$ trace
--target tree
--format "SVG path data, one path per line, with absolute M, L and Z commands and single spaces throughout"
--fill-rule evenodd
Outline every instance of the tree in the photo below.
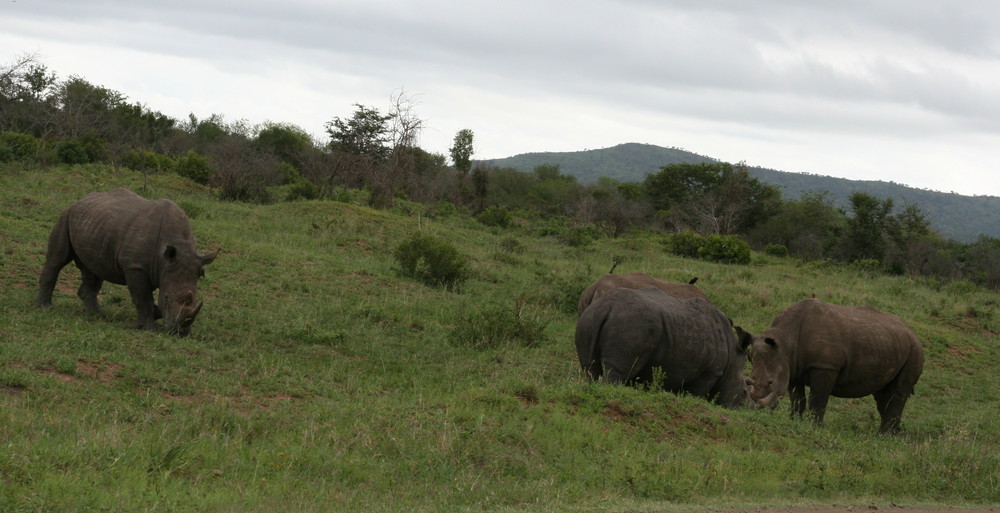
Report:
M 644 183 L 647 197 L 652 205 L 678 230 L 692 229 L 704 234 L 731 234 L 745 231 L 764 221 L 774 213 L 780 200 L 780 192 L 773 186 L 765 185 L 755 178 L 751 178 L 744 164 L 732 165 L 727 162 L 693 164 L 683 163 L 664 166 L 659 173 L 648 175 Z
M 789 254 L 805 260 L 816 260 L 828 257 L 839 241 L 846 221 L 844 213 L 835 207 L 828 191 L 807 191 L 797 200 L 790 200 L 780 203 L 774 215 L 750 231 L 750 239 L 760 249 L 770 244 L 779 244 L 787 248 Z
M 313 148 L 312 140 L 308 133 L 297 126 L 285 123 L 266 123 L 258 132 L 254 142 L 254 147 L 259 150 L 272 153 L 282 161 L 294 166 L 297 170 L 301 169 L 307 151 Z
M 458 131 L 454 139 L 454 143 L 450 151 L 454 167 L 464 176 L 468 174 L 472 165 L 471 158 L 474 152 L 473 147 L 473 141 L 474 135 L 472 130 L 468 129 L 463 129 Z
M 893 198 L 886 198 L 882 200 L 870 194 L 862 192 L 855 192 L 849 198 L 850 209 L 853 215 L 848 218 L 844 242 L 845 258 L 849 261 L 872 259 L 880 262 L 884 259 L 887 248 L 887 237 L 891 230 L 894 221 L 891 215 L 894 205 Z
M 588 195 L 583 197 L 578 204 L 577 220 L 585 224 L 592 223 L 606 235 L 611 238 L 616 238 L 626 233 L 634 226 L 640 225 L 647 217 L 649 208 L 644 199 L 637 196 L 636 187 L 634 183 L 621 184 L 612 179 L 606 177 L 599 180 L 598 184 Z
M 396 117 L 391 114 L 384 115 L 374 108 L 370 108 L 360 104 L 353 104 L 357 108 L 351 118 L 345 120 L 337 117 L 326 124 L 327 131 L 331 139 L 329 147 L 333 150 L 367 158 L 377 162 L 385 159 L 391 151 L 392 135 L 392 130 L 388 123 Z
M 35 54 L 23 54 L 8 64 L 0 66 L 0 132 L 7 131 L 29 133 L 37 137 L 44 135 L 44 125 L 49 119 L 54 109 L 55 86 L 57 82 L 56 75 L 38 62 Z

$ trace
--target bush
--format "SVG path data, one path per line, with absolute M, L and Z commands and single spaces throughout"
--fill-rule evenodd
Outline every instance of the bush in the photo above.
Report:
M 751 260 L 751 251 L 749 245 L 745 242 L 737 237 L 732 235 L 718 235 L 714 234 L 706 237 L 704 245 L 698 249 L 699 257 L 705 260 L 731 264 L 748 264 Z
M 173 171 L 176 165 L 174 159 L 166 155 L 139 149 L 131 149 L 122 154 L 119 158 L 119 163 L 123 166 L 133 170 L 148 173 L 164 173 Z
M 676 255 L 689 258 L 700 258 L 700 250 L 706 241 L 705 237 L 693 231 L 688 230 L 670 235 L 667 240 L 668 250 Z
M 781 244 L 768 244 L 765 249 L 765 254 L 770 256 L 781 257 L 787 257 L 789 253 L 787 247 Z
M 538 347 L 544 339 L 544 332 L 546 325 L 538 311 L 529 308 L 523 298 L 518 298 L 513 307 L 493 306 L 477 312 L 464 313 L 461 320 L 450 334 L 450 339 L 454 344 L 478 348 L 496 348 L 506 346 Z
M 503 228 L 509 227 L 513 222 L 513 216 L 510 211 L 506 208 L 495 206 L 491 206 L 476 216 L 476 219 L 481 223 L 487 226 L 493 226 Z
M 56 152 L 59 161 L 66 164 L 83 164 L 90 161 L 85 148 L 79 141 L 63 141 L 58 144 Z
M 291 201 L 300 199 L 307 200 L 313 200 L 319 198 L 320 194 L 320 188 L 308 180 L 303 178 L 299 178 L 289 187 L 286 200 Z
M 10 160 L 21 160 L 35 157 L 39 151 L 40 145 L 39 139 L 29 134 L 8 131 L 0 134 L 0 146 L 7 146 L 12 152 L 14 158 Z
M 102 160 L 106 157 L 107 151 L 107 143 L 105 139 L 92 134 L 81 136 L 78 140 L 87 155 L 87 162 L 97 162 Z
M 569 246 L 578 248 L 586 246 L 590 244 L 600 236 L 599 230 L 593 225 L 574 227 L 565 231 L 558 237 L 560 241 Z
M 466 258 L 460 254 L 456 248 L 447 242 L 432 235 L 416 233 L 395 248 L 393 254 L 402 269 L 404 275 L 417 279 L 429 285 L 455 289 L 467 278 L 467 265 Z
M 425 215 L 430 218 L 435 219 L 452 217 L 458 213 L 458 208 L 453 203 L 446 201 L 440 201 L 433 205 L 427 208 Z
M 511 236 L 506 236 L 498 242 L 498 248 L 506 252 L 514 254 L 523 254 L 526 250 L 525 246 L 518 238 Z
M 14 150 L 9 146 L 0 144 L 0 163 L 12 162 L 15 158 Z
M 302 179 L 301 174 L 297 168 L 286 162 L 280 162 L 278 165 L 279 174 L 281 175 L 281 184 L 284 185 L 293 184 Z
M 190 180 L 203 185 L 207 185 L 214 172 L 211 165 L 211 161 L 209 157 L 200 154 L 190 149 L 187 154 L 177 159 L 175 169 L 177 174 Z

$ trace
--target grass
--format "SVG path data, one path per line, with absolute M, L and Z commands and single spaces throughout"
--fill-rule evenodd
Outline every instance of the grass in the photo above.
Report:
M 1000 504 L 1000 389 L 993 380 L 1000 361 L 998 294 L 964 283 L 941 284 L 755 254 L 751 266 L 726 266 L 668 256 L 657 235 L 645 234 L 572 248 L 519 227 L 499 231 L 462 216 L 428 219 L 412 204 L 386 213 L 350 203 L 319 201 L 258 206 L 215 201 L 209 192 L 174 176 L 148 176 L 98 166 L 29 170 L 8 167 L 0 170 L 0 511 L 618 511 L 825 503 L 978 506 Z M 725 410 L 695 398 L 585 382 L 578 369 L 573 342 L 576 297 L 619 257 L 619 272 L 645 272 L 680 283 L 699 276 L 699 286 L 739 325 L 759 333 L 784 306 L 813 294 L 830 302 L 872 305 L 905 318 L 924 343 L 928 364 L 896 436 L 879 436 L 873 399 L 832 399 L 824 428 L 788 419 L 786 402 L 778 413 Z M 71 265 L 63 271 L 50 311 L 31 308 L 48 232 L 60 210 L 88 192 L 126 186 L 150 198 L 171 197 L 189 213 L 201 250 L 223 249 L 199 287 L 206 304 L 189 339 L 132 330 L 134 310 L 123 286 L 107 285 L 102 295 L 104 316 L 86 315 L 75 295 L 78 273 Z M 468 258 L 470 277 L 456 293 L 402 277 L 391 250 L 417 229 L 449 240 Z

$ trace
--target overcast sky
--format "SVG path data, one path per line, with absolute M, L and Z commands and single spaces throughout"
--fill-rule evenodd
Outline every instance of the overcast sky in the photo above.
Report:
M 466 0 L 256 1 L 0 0 L 0 62 L 9 64 L 18 56 L 30 52 L 63 80 L 74 74 L 177 119 L 221 114 L 228 120 L 291 122 L 326 143 L 325 124 L 335 117 L 350 118 L 356 102 L 385 112 L 400 90 L 415 102 L 414 113 L 426 123 L 419 145 L 447 156 L 457 130 L 472 129 L 476 159 L 499 158 L 527 152 L 594 150 L 632 141 L 680 148 L 730 162 L 856 179 L 893 181 L 921 188 L 973 195 L 1000 195 L 1000 2 L 989 0 L 831 0 L 827 1 L 581 0 Z

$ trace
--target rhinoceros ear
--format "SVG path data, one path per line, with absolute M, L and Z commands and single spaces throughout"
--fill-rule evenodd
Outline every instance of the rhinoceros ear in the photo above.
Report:
M 213 262 L 219 253 L 219 249 L 216 250 L 208 254 L 200 256 L 201 261 L 202 265 L 207 265 Z
M 738 339 L 741 350 L 746 351 L 748 347 L 752 346 L 754 340 L 754 336 L 750 333 L 745 331 L 739 326 L 735 326 L 735 330 L 737 334 Z

